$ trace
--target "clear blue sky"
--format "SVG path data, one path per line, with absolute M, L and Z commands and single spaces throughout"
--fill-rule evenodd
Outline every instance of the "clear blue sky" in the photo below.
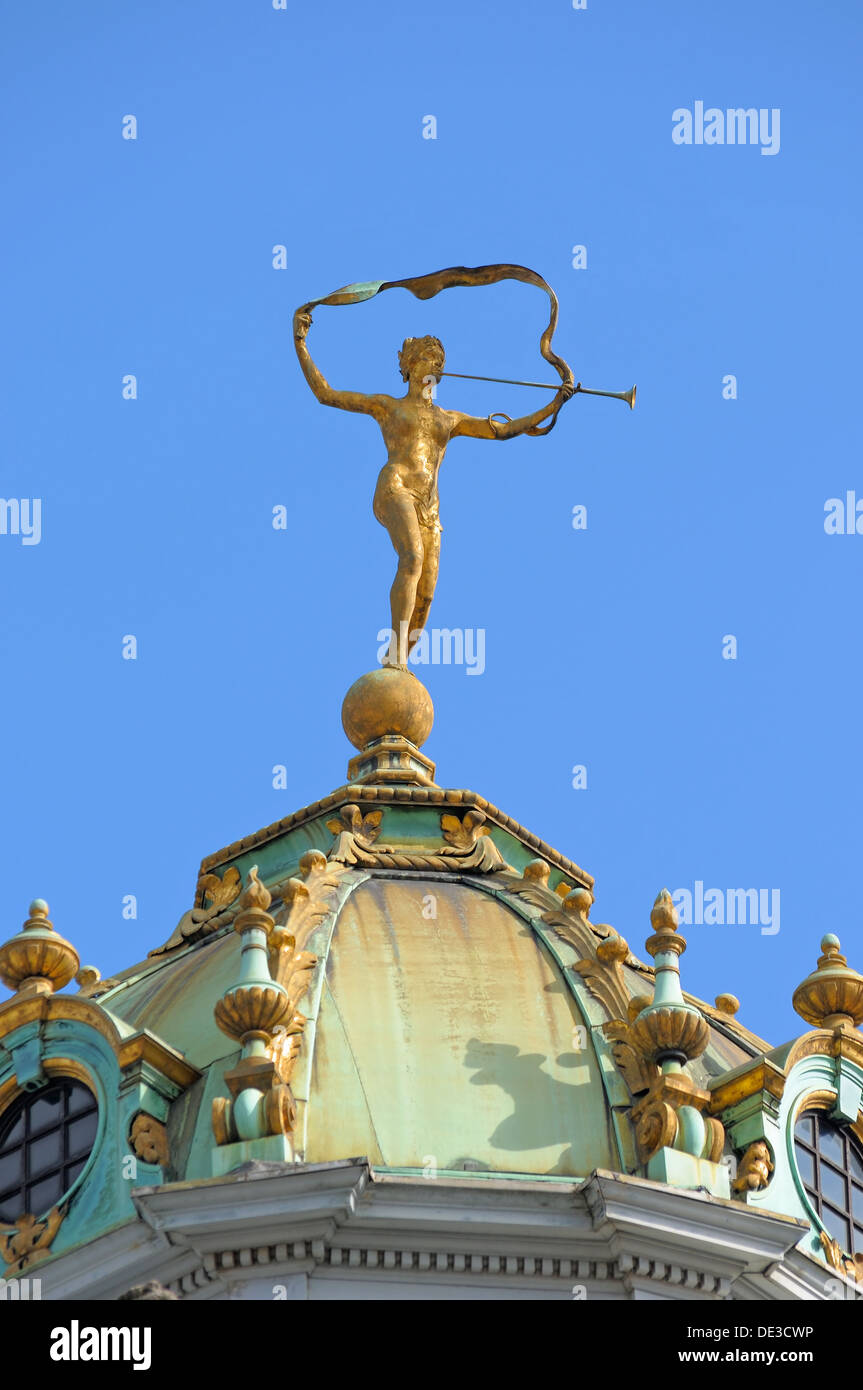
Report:
M 486 630 L 486 673 L 436 666 L 424 672 L 438 715 L 428 746 L 442 784 L 479 791 L 597 876 L 596 920 L 611 922 L 641 953 L 656 890 L 694 885 L 781 890 L 781 928 L 692 926 L 683 983 L 700 996 L 737 992 L 743 1020 L 776 1043 L 804 1028 L 789 1009 L 792 988 L 814 965 L 822 932 L 834 929 L 860 969 L 860 578 L 863 537 L 825 535 L 824 501 L 863 488 L 859 435 L 861 11 L 848 3 L 643 4 L 643 0 L 469 3 L 271 6 L 270 0 L 159 0 L 43 6 L 16 0 L 3 8 L 0 96 L 4 180 L 3 496 L 42 499 L 42 542 L 0 535 L 3 604 L 3 935 L 16 930 L 33 895 L 46 896 L 56 924 L 106 976 L 164 940 L 192 898 L 199 858 L 340 786 L 350 752 L 338 719 L 343 691 L 373 664 L 395 558 L 370 506 L 383 446 L 372 421 L 319 407 L 300 376 L 290 338 L 292 309 L 351 280 L 400 278 L 454 264 L 518 261 L 544 274 L 561 297 L 558 347 L 585 385 L 617 390 L 639 382 L 638 408 L 586 397 L 570 402 L 549 438 L 453 443 L 442 468 L 443 561 L 432 624 Z M 317 311 L 309 345 L 336 386 L 397 392 L 396 350 L 405 334 L 438 333 L 453 370 L 545 380 L 537 345 L 546 303 L 538 290 L 456 290 L 424 305 L 395 290 L 370 305 Z M 781 150 L 672 143 L 672 111 L 696 103 L 781 110 Z M 534 408 L 539 392 L 445 381 L 438 402 L 483 413 Z M 288 530 L 271 529 L 272 506 L 289 507 Z M 572 507 L 588 506 L 588 531 L 572 531 Z M 122 637 L 137 635 L 138 661 L 121 660 Z M 139 399 L 121 399 L 124 374 L 137 375 Z M 121 899 L 135 893 L 139 920 L 123 921 Z M 572 269 L 572 245 L 588 247 L 588 269 Z M 722 400 L 724 375 L 738 377 L 738 400 Z M 738 637 L 738 660 L 722 660 L 724 635 Z M 273 765 L 287 765 L 288 789 L 272 789 Z M 572 765 L 587 766 L 588 788 L 571 788 Z M 138 118 L 138 140 L 120 138 L 126 114 Z M 288 269 L 272 269 L 273 245 L 287 246 Z M 421 138 L 425 115 L 437 117 L 438 139 Z

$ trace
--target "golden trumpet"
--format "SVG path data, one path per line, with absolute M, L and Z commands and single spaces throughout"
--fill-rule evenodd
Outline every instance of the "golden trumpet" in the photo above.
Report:
M 541 389 L 560 390 L 560 383 L 541 383 L 504 378 L 493 378 L 493 377 L 443 371 L 441 376 L 517 385 Z M 573 393 L 591 394 L 623 400 L 633 409 L 635 403 L 637 387 L 635 385 L 628 391 L 619 393 L 583 388 L 579 382 L 573 389 Z
M 624 401 L 629 405 L 630 409 L 634 409 L 637 387 L 635 385 L 626 392 L 613 392 L 583 388 L 580 383 L 575 386 L 575 393 L 590 394 L 618 399 Z

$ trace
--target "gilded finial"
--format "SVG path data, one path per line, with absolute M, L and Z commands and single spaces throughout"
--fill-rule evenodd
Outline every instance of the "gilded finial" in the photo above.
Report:
M 709 1028 L 699 1010 L 685 1002 L 681 991 L 678 960 L 686 948 L 685 939 L 678 933 L 679 917 L 668 889 L 662 889 L 656 898 L 650 916 L 655 933 L 646 940 L 646 949 L 655 961 L 655 984 L 653 1002 L 640 1011 L 633 1021 L 631 1031 L 643 1055 L 659 1064 L 663 1071 L 676 1070 L 703 1053 L 709 1040 Z
M 858 1027 L 863 1020 L 863 976 L 847 966 L 847 959 L 841 952 L 841 944 L 836 934 L 828 933 L 821 940 L 822 955 L 818 958 L 816 969 L 795 989 L 792 1001 L 795 1011 L 807 1022 L 817 1028 L 833 1029 Z
M 646 940 L 646 949 L 653 958 L 664 952 L 672 951 L 681 956 L 686 948 L 686 940 L 678 934 L 679 916 L 668 889 L 663 888 L 656 897 L 650 916 L 651 923 L 654 928 L 654 934 Z
M 249 871 L 247 884 L 240 897 L 239 906 L 241 911 L 253 910 L 266 911 L 269 907 L 272 900 L 271 895 L 264 884 L 260 881 L 258 868 L 255 864 Z
M 569 892 L 563 900 L 563 906 L 565 911 L 574 913 L 587 918 L 594 901 L 594 897 L 590 890 L 584 887 L 578 887 Z
M 48 917 L 49 907 L 46 901 L 38 897 L 31 902 L 28 917 L 20 931 L 0 947 L 0 980 L 10 989 L 18 993 L 31 993 L 50 994 L 65 987 L 76 975 L 80 967 L 80 960 L 73 946 L 57 933 Z
M 217 1002 L 214 1011 L 215 1023 L 227 1036 L 241 1043 L 242 1053 L 237 1066 L 225 1073 L 225 1080 L 233 1098 L 214 1097 L 212 1123 L 217 1144 L 255 1140 L 278 1135 L 287 1136 L 293 1127 L 296 1111 L 289 1087 L 275 1083 L 274 1065 L 266 1050 L 277 1028 L 291 1016 L 291 1001 L 283 985 L 270 974 L 268 950 L 274 938 L 278 950 L 292 940 L 290 934 L 275 928 L 274 919 L 266 910 L 272 900 L 255 867 L 250 870 L 234 926 L 242 938 L 238 979 Z
M 730 993 L 721 993 L 715 997 L 715 1007 L 721 1013 L 731 1017 L 735 1016 L 739 1010 L 740 1006 L 740 1002 L 738 998 Z

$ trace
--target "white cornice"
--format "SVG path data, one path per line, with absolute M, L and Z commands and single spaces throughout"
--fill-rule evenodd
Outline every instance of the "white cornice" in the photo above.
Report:
M 313 1165 L 255 1164 L 223 1178 L 140 1189 L 133 1196 L 140 1220 L 41 1266 L 44 1298 L 112 1299 L 134 1284 L 155 1278 L 189 1297 L 273 1297 L 267 1290 L 289 1280 L 293 1297 L 305 1297 L 328 1280 L 332 1296 L 348 1298 L 361 1280 L 364 1298 L 390 1299 L 409 1282 L 417 1298 L 525 1297 L 570 1299 L 579 1287 L 590 1298 L 827 1299 L 831 1271 L 795 1248 L 804 1228 L 790 1217 L 599 1170 L 582 1183 L 406 1177 L 377 1173 L 362 1159 Z

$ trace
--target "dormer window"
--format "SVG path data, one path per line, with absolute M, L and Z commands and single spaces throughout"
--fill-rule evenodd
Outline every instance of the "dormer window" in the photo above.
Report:
M 801 1116 L 795 1128 L 795 1154 L 798 1171 L 811 1206 L 827 1232 L 848 1255 L 863 1254 L 863 1149 L 850 1131 L 835 1124 L 823 1112 L 811 1111 Z
M 98 1106 L 93 1093 L 79 1081 L 62 1077 L 35 1092 L 27 1093 L 12 1104 L 0 1118 L 0 1224 L 13 1225 L 25 1212 L 40 1216 L 51 1210 L 75 1182 L 89 1158 L 97 1132 Z

